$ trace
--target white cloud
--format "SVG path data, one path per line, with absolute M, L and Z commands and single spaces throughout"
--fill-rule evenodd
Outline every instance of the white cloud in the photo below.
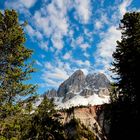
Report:
M 52 66 L 50 62 L 46 62 L 44 65 L 46 69 L 50 70 L 53 69 L 53 64 Z
M 84 61 L 80 60 L 70 59 L 72 60 L 67 62 L 63 62 L 58 58 L 54 58 L 56 59 L 52 62 L 45 62 L 42 76 L 41 77 L 43 80 L 45 85 L 47 85 L 49 87 L 54 87 L 56 88 L 65 80 L 74 72 L 79 69 L 83 70 L 84 73 L 87 74 L 89 69 L 91 66 L 90 62 L 87 60 Z
M 43 70 L 42 79 L 44 80 L 45 84 L 46 85 L 50 87 L 55 87 L 55 88 L 59 86 L 61 82 L 62 82 L 68 78 L 70 76 L 69 73 L 71 74 L 72 70 L 69 64 L 70 63 L 63 63 L 63 62 L 59 60 L 55 63 L 50 64 L 52 63 L 49 62 L 46 62 L 45 65 L 45 69 Z
M 71 58 L 72 56 L 71 52 L 69 52 L 65 53 L 65 55 L 63 57 L 63 59 L 67 60 Z
M 74 47 L 75 49 L 75 46 L 80 47 L 83 51 L 87 51 L 85 50 L 90 47 L 89 43 L 88 43 L 84 41 L 84 37 L 82 35 L 80 36 L 75 40 L 73 40 L 73 44 L 72 44 Z
M 27 8 L 31 8 L 33 5 L 34 7 L 34 5 L 36 2 L 36 0 L 19 0 L 19 2 L 20 2 Z
M 80 69 L 83 71 L 86 76 L 89 72 L 88 69 L 84 68 Z
M 127 12 L 127 7 L 131 4 L 132 0 L 123 0 L 123 1 L 119 7 L 119 9 L 121 17 Z
M 40 11 L 36 11 L 34 15 L 34 17 L 35 23 L 37 28 L 43 32 L 44 32 L 44 35 L 49 38 L 50 36 L 53 45 L 56 49 L 60 50 L 64 47 L 63 38 L 65 36 L 68 34 L 68 28 L 69 26 L 67 16 L 67 7 L 68 1 L 63 1 L 65 0 L 60 1 L 56 0 L 53 0 L 50 4 L 46 5 L 43 7 L 42 7 Z
M 86 52 L 84 52 L 83 55 L 88 58 L 91 56 Z
M 43 59 L 46 57 L 44 56 L 46 55 L 42 54 L 39 56 Z
M 11 2 L 5 2 L 6 7 L 12 7 L 18 10 L 19 12 L 20 10 L 22 14 L 27 15 L 31 20 L 31 25 L 28 25 L 26 29 L 27 29 L 28 34 L 32 37 L 36 37 L 39 40 L 44 39 L 48 38 L 47 39 L 51 38 L 50 40 L 54 49 L 52 50 L 59 50 L 63 49 L 64 45 L 64 38 L 65 36 L 69 36 L 73 37 L 75 31 L 72 28 L 69 21 L 70 20 L 68 16 L 68 11 L 75 9 L 75 15 L 80 22 L 84 23 L 88 23 L 89 19 L 90 21 L 91 13 L 91 1 L 89 0 L 72 0 L 74 1 L 68 0 L 53 0 L 49 3 L 46 1 L 42 1 L 44 2 L 41 6 L 41 8 L 35 11 L 33 17 L 31 14 L 29 10 L 29 8 L 33 7 L 37 1 L 37 0 L 15 0 Z M 85 44 L 81 46 L 81 48 L 85 48 L 87 47 Z M 41 48 L 44 48 L 41 43 Z
M 58 68 L 55 68 L 55 70 L 53 70 L 50 72 L 48 71 L 44 72 L 44 73 L 45 76 L 43 76 L 48 78 L 48 79 L 52 78 L 58 80 L 64 80 L 68 78 L 68 76 L 66 72 L 62 69 Z
M 97 21 L 96 19 L 95 26 L 96 29 L 100 29 L 104 26 L 103 25 L 101 21 Z
M 43 35 L 37 30 L 33 29 L 33 27 L 29 25 L 27 25 L 26 28 L 27 33 L 32 37 L 30 38 L 35 37 L 39 40 L 43 39 Z
M 39 44 L 40 48 L 46 51 L 48 51 L 48 43 L 46 42 L 41 41 Z
M 12 1 L 7 1 L 4 3 L 5 9 L 9 8 L 14 9 L 25 15 L 27 17 L 31 16 L 31 14 L 28 8 L 27 8 L 19 1 L 14 1 L 16 0 Z
M 82 43 L 84 44 L 80 44 L 80 48 L 82 48 L 85 52 L 86 49 L 90 47 L 88 43 Z
M 109 20 L 107 14 L 102 11 L 100 11 L 99 14 L 100 14 L 100 18 L 96 19 L 94 23 L 95 30 L 98 30 L 102 29 L 105 25 L 109 25 L 110 23 L 108 22 L 112 20 Z
M 96 63 L 95 68 L 99 70 L 108 71 L 108 70 L 110 66 L 110 62 L 111 64 L 113 57 L 112 59 L 112 54 L 115 50 L 116 46 L 116 41 L 121 39 L 121 32 L 118 30 L 117 30 L 115 26 L 111 26 L 106 33 L 104 33 L 102 38 L 100 42 L 97 46 L 97 50 L 95 54 L 95 61 Z
M 38 66 L 43 66 L 42 63 L 37 60 L 35 61 Z
M 53 33 L 53 35 L 51 39 L 52 42 L 54 47 L 55 48 L 59 50 L 61 50 L 62 49 L 64 44 L 63 39 L 63 35 L 60 33 L 56 31 L 57 32 Z
M 81 70 L 82 69 L 84 68 L 82 67 L 86 67 L 88 69 L 91 65 L 89 61 L 87 60 L 83 61 L 81 60 L 73 59 L 73 62 L 77 64 Z
M 84 40 L 83 36 L 79 36 L 76 40 L 76 44 L 79 45 L 83 43 L 84 41 Z
M 109 24 L 109 20 L 106 13 L 102 13 L 101 16 L 101 20 L 102 24 Z
M 112 72 L 108 69 L 112 67 L 111 63 L 113 60 L 113 59 L 112 55 L 115 50 L 117 44 L 116 43 L 117 40 L 121 40 L 121 31 L 119 30 L 117 30 L 118 24 L 118 22 L 128 10 L 128 6 L 131 4 L 132 0 L 123 0 L 123 2 L 119 5 L 117 7 L 113 7 L 117 10 L 113 12 L 111 17 L 112 17 L 110 24 L 108 21 L 109 21 L 107 15 L 105 14 L 101 16 L 101 20 L 103 24 L 108 24 L 106 25 L 110 26 L 106 32 L 102 32 L 99 34 L 101 39 L 99 43 L 97 45 L 97 51 L 94 53 L 95 57 L 95 71 L 101 72 L 105 73 L 108 77 L 109 79 L 112 74 L 114 76 Z M 116 25 L 117 23 L 117 27 Z
M 23 9 L 28 9 L 34 6 L 36 2 L 36 0 L 14 0 L 10 1 L 6 1 L 5 4 L 6 9 L 8 7 L 13 8 L 20 11 Z
M 87 66 L 90 67 L 90 63 L 87 59 L 85 62 L 86 67 Z
M 75 7 L 77 15 L 75 16 L 78 16 L 81 22 L 86 24 L 86 22 L 87 24 L 89 20 L 91 15 L 91 1 L 89 0 L 75 0 Z

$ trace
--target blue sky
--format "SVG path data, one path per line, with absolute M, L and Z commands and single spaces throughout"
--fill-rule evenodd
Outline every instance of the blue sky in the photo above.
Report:
M 29 48 L 33 49 L 34 53 L 32 59 L 36 61 L 35 67 L 37 68 L 37 72 L 32 75 L 31 83 L 39 85 L 38 93 L 40 94 L 47 90 L 51 88 L 57 88 L 59 84 L 70 76 L 74 71 L 78 69 L 82 69 L 86 75 L 88 73 L 99 72 L 103 72 L 109 77 L 113 74 L 108 70 L 111 66 L 112 59 L 112 53 L 115 49 L 116 44 L 116 40 L 120 40 L 121 34 L 119 30 L 117 30 L 119 23 L 119 21 L 127 11 L 140 11 L 140 5 L 139 0 L 0 0 L 0 11 L 8 8 L 17 10 L 19 14 L 20 21 L 22 24 L 24 20 L 28 21 L 28 26 L 26 26 L 25 30 L 27 41 L 25 45 Z

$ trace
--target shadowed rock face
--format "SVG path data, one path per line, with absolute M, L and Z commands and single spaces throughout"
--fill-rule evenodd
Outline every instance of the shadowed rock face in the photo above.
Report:
M 107 88 L 109 88 L 110 82 L 107 78 L 103 73 L 99 73 L 97 74 L 88 74 L 86 77 L 86 86 L 87 84 L 89 88 L 90 87 L 92 89 Z
M 94 91 L 87 89 L 83 89 L 81 93 L 79 94 L 86 97 L 87 97 L 94 94 Z
M 97 136 L 99 140 L 105 140 L 106 138 L 105 134 L 107 134 L 109 130 L 109 124 L 105 121 L 104 114 L 104 106 L 102 105 L 103 106 L 97 105 L 99 106 L 94 106 L 80 107 L 72 108 L 64 111 L 60 111 L 60 115 L 61 114 L 63 119 L 61 120 L 62 122 L 62 124 L 67 124 L 74 118 L 78 120 L 88 128 Z
M 54 89 L 50 89 L 52 90 L 48 90 L 45 94 L 45 96 L 49 97 L 47 98 L 52 98 L 57 97 L 57 91 Z
M 62 83 L 58 89 L 58 92 L 57 93 L 59 97 L 66 97 L 66 93 L 67 94 L 71 93 L 70 94 L 78 92 L 83 88 L 85 81 L 85 77 L 84 73 L 80 70 L 78 70 L 70 76 L 67 80 Z

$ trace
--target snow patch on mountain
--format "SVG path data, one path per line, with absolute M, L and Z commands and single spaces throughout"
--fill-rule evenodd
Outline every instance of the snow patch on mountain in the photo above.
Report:
M 93 105 L 91 106 L 105 104 L 105 103 L 109 103 L 110 99 L 110 96 L 99 97 L 97 94 L 93 94 L 95 95 L 92 95 L 86 98 L 84 96 L 78 95 L 75 96 L 69 100 L 63 103 L 64 102 L 55 102 L 56 106 L 57 104 L 57 109 L 68 108 L 78 106 L 82 106 L 80 105 L 84 106 Z

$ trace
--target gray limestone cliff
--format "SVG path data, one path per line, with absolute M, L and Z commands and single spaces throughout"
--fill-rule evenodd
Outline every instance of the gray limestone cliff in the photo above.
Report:
M 110 86 L 110 82 L 106 76 L 102 73 L 96 73 L 92 74 L 84 75 L 83 71 L 79 70 L 77 70 L 66 80 L 60 85 L 57 91 L 53 89 L 53 90 L 47 92 L 48 99 L 49 98 L 53 98 L 57 97 L 57 101 L 59 97 L 60 98 L 64 98 L 62 100 L 63 103 L 66 102 L 71 99 L 77 95 L 78 95 L 82 96 L 86 98 L 95 94 L 99 95 L 102 98 L 104 98 L 105 95 L 109 95 L 109 90 L 108 90 Z
M 81 70 L 77 70 L 76 72 L 72 74 L 69 78 L 60 85 L 58 89 L 58 93 L 57 91 L 59 97 L 65 97 L 66 95 L 66 94 L 79 92 L 83 87 L 85 82 L 85 78 L 86 78 L 84 74 Z

